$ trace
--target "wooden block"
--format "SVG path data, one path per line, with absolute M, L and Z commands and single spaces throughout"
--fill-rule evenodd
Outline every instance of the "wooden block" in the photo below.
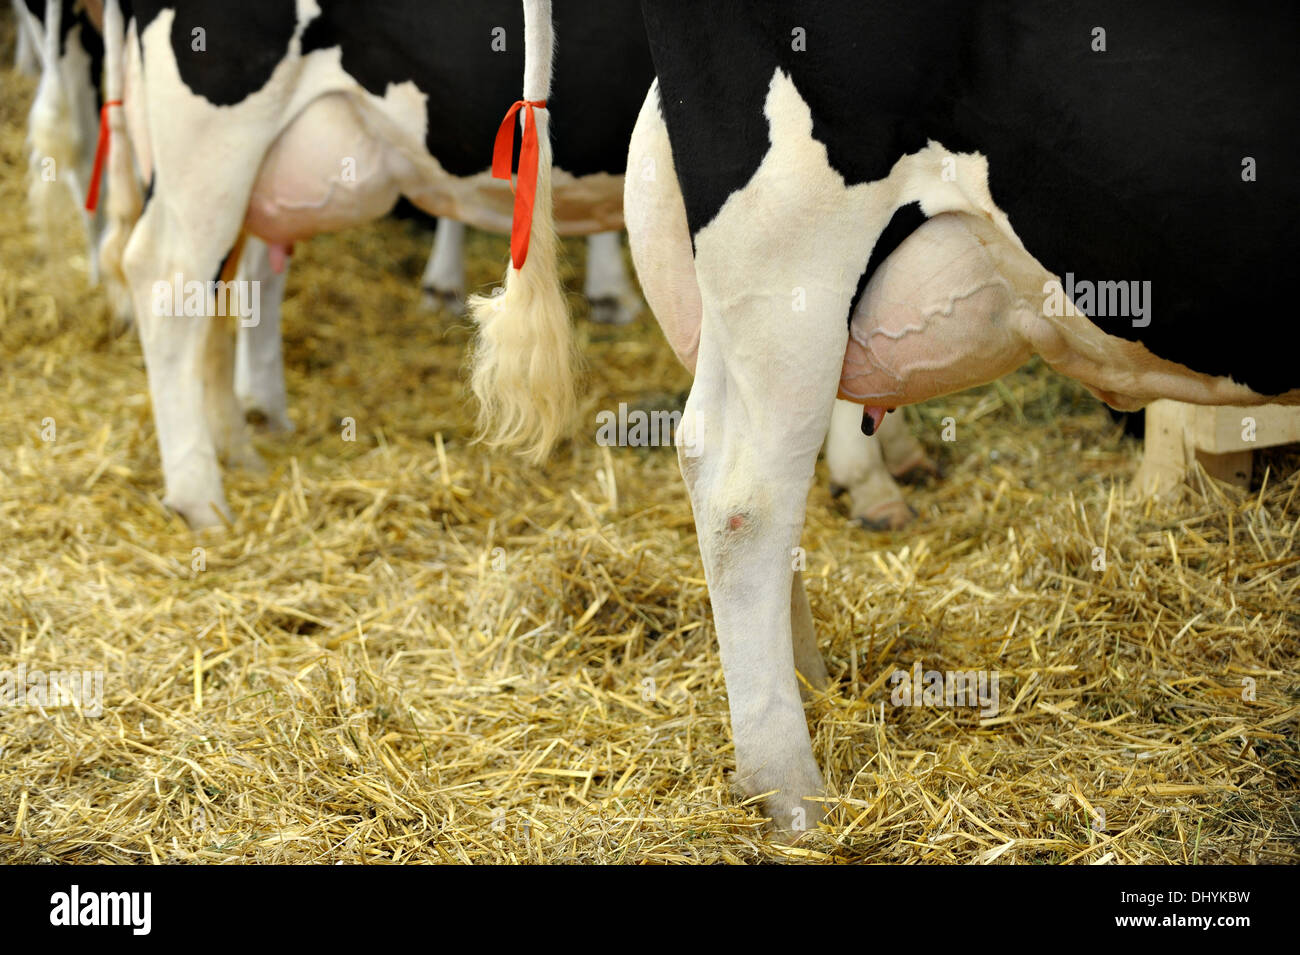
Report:
M 1253 451 L 1265 447 L 1300 442 L 1300 407 L 1269 405 L 1255 407 L 1199 406 L 1159 399 L 1146 408 L 1146 440 L 1143 458 L 1134 482 L 1137 491 L 1143 495 L 1163 494 L 1183 483 L 1196 459 L 1213 478 L 1247 488 L 1252 477 Z
M 1218 480 L 1244 488 L 1249 488 L 1253 467 L 1253 451 L 1237 451 L 1218 454 L 1198 450 L 1195 451 L 1195 457 L 1210 476 Z
M 1188 463 L 1185 435 L 1186 410 L 1191 406 L 1168 400 L 1158 400 L 1147 406 L 1143 457 L 1134 481 L 1134 487 L 1140 496 L 1159 496 L 1181 486 L 1187 475 Z
M 1205 406 L 1186 405 L 1189 440 L 1195 448 L 1216 454 L 1251 450 L 1278 445 L 1300 442 L 1300 407 L 1269 405 L 1255 407 Z

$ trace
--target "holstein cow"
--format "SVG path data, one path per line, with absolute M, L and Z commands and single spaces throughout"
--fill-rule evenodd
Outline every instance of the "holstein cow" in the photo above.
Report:
M 20 40 L 30 35 L 40 82 L 28 116 L 29 202 L 38 219 L 47 220 L 58 188 L 74 201 L 86 225 L 91 280 L 98 279 L 98 250 L 107 224 L 101 208 L 105 181 L 95 173 L 101 137 L 102 87 L 106 46 L 103 39 L 103 9 L 101 3 L 69 0 L 14 0 Z M 260 243 L 249 241 L 241 265 L 241 277 L 260 281 L 272 292 L 277 286 L 266 248 Z M 131 320 L 130 308 L 117 301 L 122 319 Z M 278 298 L 268 302 L 267 312 L 278 316 Z M 116 23 L 121 23 L 120 9 L 115 6 Z M 18 57 L 17 70 L 26 57 Z
M 15 69 L 36 72 L 43 63 L 55 63 L 53 69 L 39 69 L 41 79 L 28 121 L 32 209 L 45 221 L 58 188 L 62 186 L 81 211 L 88 234 L 91 279 L 98 278 L 98 249 L 106 223 L 101 209 L 85 210 L 99 138 L 104 42 L 101 3 L 69 0 L 13 0 L 19 41 Z M 261 320 L 254 326 L 239 324 L 234 387 L 244 409 L 262 414 L 273 430 L 289 430 L 280 338 L 280 302 L 284 289 L 287 252 L 250 238 L 239 265 L 238 281 L 260 283 Z M 641 307 L 623 264 L 618 232 L 590 236 L 585 291 L 590 302 L 593 321 L 619 325 L 631 320 Z M 438 232 L 422 282 L 431 304 L 460 305 L 464 297 L 463 224 L 446 220 Z M 609 154 L 609 174 L 622 177 L 623 155 L 617 150 Z M 131 318 L 125 298 L 117 297 L 115 304 L 124 319 Z M 621 128 L 629 132 L 636 113 L 629 105 Z M 627 78 L 633 87 L 649 80 L 647 75 Z M 638 30 L 634 42 L 645 45 Z
M 15 5 L 19 38 L 27 38 L 41 76 L 28 118 L 28 144 L 30 173 L 29 204 L 40 220 L 47 221 L 60 190 L 72 198 L 81 214 L 89 245 L 89 270 L 93 282 L 98 280 L 97 248 L 105 224 L 102 215 L 86 214 L 82 206 L 91 176 L 98 136 L 101 102 L 100 85 L 104 53 L 99 27 L 84 4 L 66 0 L 26 0 L 25 5 Z
M 1032 5 L 999 0 L 779 3 L 774 0 L 643 1 L 645 21 L 657 75 L 631 140 L 624 209 L 643 291 L 675 349 L 696 368 L 678 455 L 692 502 L 728 690 L 739 782 L 759 794 L 778 829 L 793 831 L 820 818 L 823 781 L 811 749 L 800 694 L 826 682 L 802 582 L 792 568 L 814 464 L 837 394 L 861 404 L 868 431 L 892 408 L 991 381 L 1037 354 L 1115 407 L 1132 409 L 1161 396 L 1199 404 L 1300 402 L 1300 369 L 1282 333 L 1300 236 L 1300 182 L 1294 100 L 1300 89 L 1300 7 L 1118 0 Z M 491 436 L 540 455 L 572 409 L 568 327 L 548 252 L 547 110 L 532 110 L 542 143 L 530 253 L 515 256 L 505 293 L 483 304 L 474 378 Z M 530 29 L 525 100 L 547 100 L 552 42 L 543 22 Z M 872 250 L 884 231 L 909 217 L 917 224 L 861 288 Z M 524 1 L 530 15 L 544 21 L 546 2 Z
M 287 247 L 300 238 L 380 216 L 401 193 L 430 213 L 487 229 L 509 231 L 512 219 L 511 192 L 485 168 L 483 149 L 497 130 L 492 115 L 517 86 L 524 59 L 519 6 L 512 0 L 442 8 L 400 0 L 369 4 L 363 17 L 341 1 L 301 7 L 290 1 L 151 3 L 133 2 L 123 81 L 114 80 L 114 29 L 109 28 L 109 84 L 126 105 L 108 111 L 114 127 L 110 200 L 121 204 L 105 249 L 130 243 L 121 261 L 125 266 L 147 364 L 170 506 L 196 527 L 214 524 L 227 513 L 217 461 L 218 451 L 233 463 L 256 465 L 237 393 L 278 427 L 289 428 L 278 325 Z M 628 137 L 651 76 L 648 52 L 634 9 L 608 27 L 610 5 L 588 0 L 563 5 L 570 49 L 581 51 L 557 71 L 555 98 L 573 108 L 557 131 L 557 217 L 561 232 L 593 235 L 586 291 L 595 303 L 628 308 L 631 297 L 614 228 L 622 226 L 622 176 Z M 883 451 L 862 439 L 850 421 L 833 456 L 833 479 L 853 492 L 854 514 L 867 523 L 897 527 L 909 512 L 888 472 L 933 469 L 920 446 L 902 425 Z M 244 326 L 232 357 L 225 330 L 191 309 L 191 289 L 216 279 L 244 229 L 254 237 L 245 243 L 238 278 L 260 283 L 258 323 Z M 459 230 L 433 256 L 438 288 L 463 289 Z M 137 225 L 130 149 L 151 192 Z M 107 22 L 119 22 L 116 2 L 108 3 Z M 210 308 L 200 288 L 198 313 Z
M 125 73 L 127 136 L 114 138 L 114 151 L 129 141 L 150 191 L 141 216 L 130 230 L 123 260 L 144 351 L 170 506 L 196 526 L 212 525 L 228 514 L 218 466 L 218 450 L 238 461 L 251 457 L 238 404 L 229 385 L 233 360 L 224 332 L 204 314 L 167 314 L 210 310 L 202 289 L 217 278 L 243 230 L 279 246 L 383 215 L 401 194 L 428 213 L 498 232 L 511 229 L 511 195 L 493 181 L 483 150 L 497 132 L 499 106 L 516 91 L 524 57 L 519 5 L 511 0 L 462 4 L 386 0 L 359 6 L 335 0 L 299 4 L 293 0 L 196 0 L 174 3 L 133 1 Z M 640 83 L 613 83 L 597 97 L 586 96 L 592 75 L 639 76 L 648 84 L 652 72 L 639 30 L 608 31 L 604 26 L 606 3 L 566 3 L 562 20 L 587 59 L 556 76 L 556 100 L 576 104 L 559 136 L 557 218 L 564 233 L 589 234 L 622 229 L 622 176 L 629 122 L 644 94 Z M 214 327 L 222 342 L 209 354 L 205 342 Z

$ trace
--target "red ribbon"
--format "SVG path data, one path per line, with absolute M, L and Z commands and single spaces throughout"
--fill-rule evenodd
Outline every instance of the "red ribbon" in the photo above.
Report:
M 123 105 L 121 100 L 111 100 L 104 103 L 101 108 L 100 124 L 99 133 L 93 168 L 85 206 L 88 212 L 94 213 L 98 205 L 104 163 L 107 157 L 110 135 L 108 112 L 110 107 Z
M 546 108 L 546 101 L 519 100 L 511 106 L 498 131 L 495 142 L 492 170 L 493 177 L 510 181 L 517 113 L 524 109 L 524 125 L 518 170 L 518 186 L 514 188 L 515 198 L 511 238 L 511 256 L 515 269 L 522 268 L 528 253 L 536 191 L 539 156 L 539 147 L 534 108 Z

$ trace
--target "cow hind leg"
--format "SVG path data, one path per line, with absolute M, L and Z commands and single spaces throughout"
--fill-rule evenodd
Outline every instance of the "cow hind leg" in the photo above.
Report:
M 207 295 L 203 299 L 202 314 L 185 314 L 185 283 L 214 279 L 223 254 L 219 248 L 198 249 L 175 240 L 179 230 L 157 200 L 148 206 L 125 248 L 123 265 L 135 308 L 136 321 L 145 361 L 166 488 L 164 504 L 179 514 L 194 528 L 217 526 L 230 516 L 222 485 L 214 436 L 205 398 L 205 380 L 212 377 L 218 365 L 208 353 L 211 324 Z
M 825 663 L 817 647 L 815 626 L 802 577 L 796 569 L 792 577 L 791 614 L 794 663 L 799 681 L 801 697 L 806 701 L 827 688 L 829 679 Z
M 678 186 L 667 131 L 659 111 L 657 89 L 653 86 L 641 110 L 630 142 L 628 172 L 625 178 L 624 211 L 633 261 L 645 300 L 674 352 L 689 372 L 694 372 L 699 348 L 702 307 L 684 201 Z
M 251 444 L 244 414 L 233 388 L 236 352 L 235 323 L 237 319 L 221 315 L 210 320 L 205 345 L 203 368 L 204 409 L 217 453 L 227 465 L 260 472 L 265 470 L 265 464 Z
M 31 18 L 22 0 L 12 0 L 16 23 L 16 37 L 14 71 L 25 76 L 38 76 L 40 64 Z
M 821 776 L 811 752 L 795 659 L 807 660 L 813 640 L 810 614 L 804 616 L 794 566 L 820 433 L 810 438 L 803 415 L 791 413 L 790 405 L 774 399 L 772 369 L 747 367 L 711 346 L 707 312 L 699 365 L 682 424 L 694 440 L 681 451 L 682 470 L 692 502 L 727 687 L 740 786 L 751 795 L 766 794 L 763 805 L 778 831 L 795 832 L 810 828 L 820 816 Z M 810 683 L 825 678 L 805 663 Z
M 265 470 L 264 463 L 251 444 L 243 413 L 234 389 L 236 358 L 236 324 L 244 321 L 243 313 L 246 307 L 257 302 L 258 309 L 248 308 L 250 321 L 260 319 L 260 278 L 250 278 L 243 274 L 241 266 L 249 238 L 244 236 L 223 262 L 219 278 L 224 287 L 221 301 L 213 300 L 214 313 L 208 327 L 202 370 L 205 413 L 218 455 L 227 465 L 258 471 Z
M 807 496 L 819 447 L 827 426 L 846 337 L 844 320 L 851 288 L 831 308 L 839 317 L 821 323 L 803 316 L 798 349 L 789 348 L 790 312 L 787 289 L 798 282 L 788 271 L 737 266 L 737 254 L 756 263 L 767 257 L 745 247 L 746 223 L 702 247 L 699 273 L 727 282 L 763 275 L 770 297 L 718 287 L 705 296 L 693 264 L 691 242 L 666 136 L 653 89 L 637 124 L 630 148 L 625 207 L 633 255 L 647 300 L 677 354 L 696 375 L 682 420 L 678 455 L 692 503 L 728 691 L 739 787 L 753 795 L 765 794 L 764 807 L 778 833 L 788 837 L 814 826 L 822 814 L 822 779 L 812 752 L 801 696 L 826 685 L 804 588 L 795 570 Z

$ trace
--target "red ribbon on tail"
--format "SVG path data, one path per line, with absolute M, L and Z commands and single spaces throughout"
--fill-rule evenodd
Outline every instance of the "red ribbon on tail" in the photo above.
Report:
M 111 100 L 104 103 L 101 108 L 100 125 L 97 145 L 92 172 L 85 205 L 87 211 L 93 213 L 97 209 L 104 164 L 106 160 L 110 137 L 110 130 L 108 112 L 110 107 L 123 105 L 121 100 Z
M 511 106 L 498 131 L 495 142 L 492 170 L 493 177 L 510 181 L 517 113 L 524 109 L 524 127 L 520 151 L 517 188 L 513 187 L 515 195 L 511 240 L 511 256 L 515 269 L 522 268 L 528 253 L 536 192 L 539 157 L 539 147 L 534 108 L 546 108 L 546 101 L 519 100 Z

